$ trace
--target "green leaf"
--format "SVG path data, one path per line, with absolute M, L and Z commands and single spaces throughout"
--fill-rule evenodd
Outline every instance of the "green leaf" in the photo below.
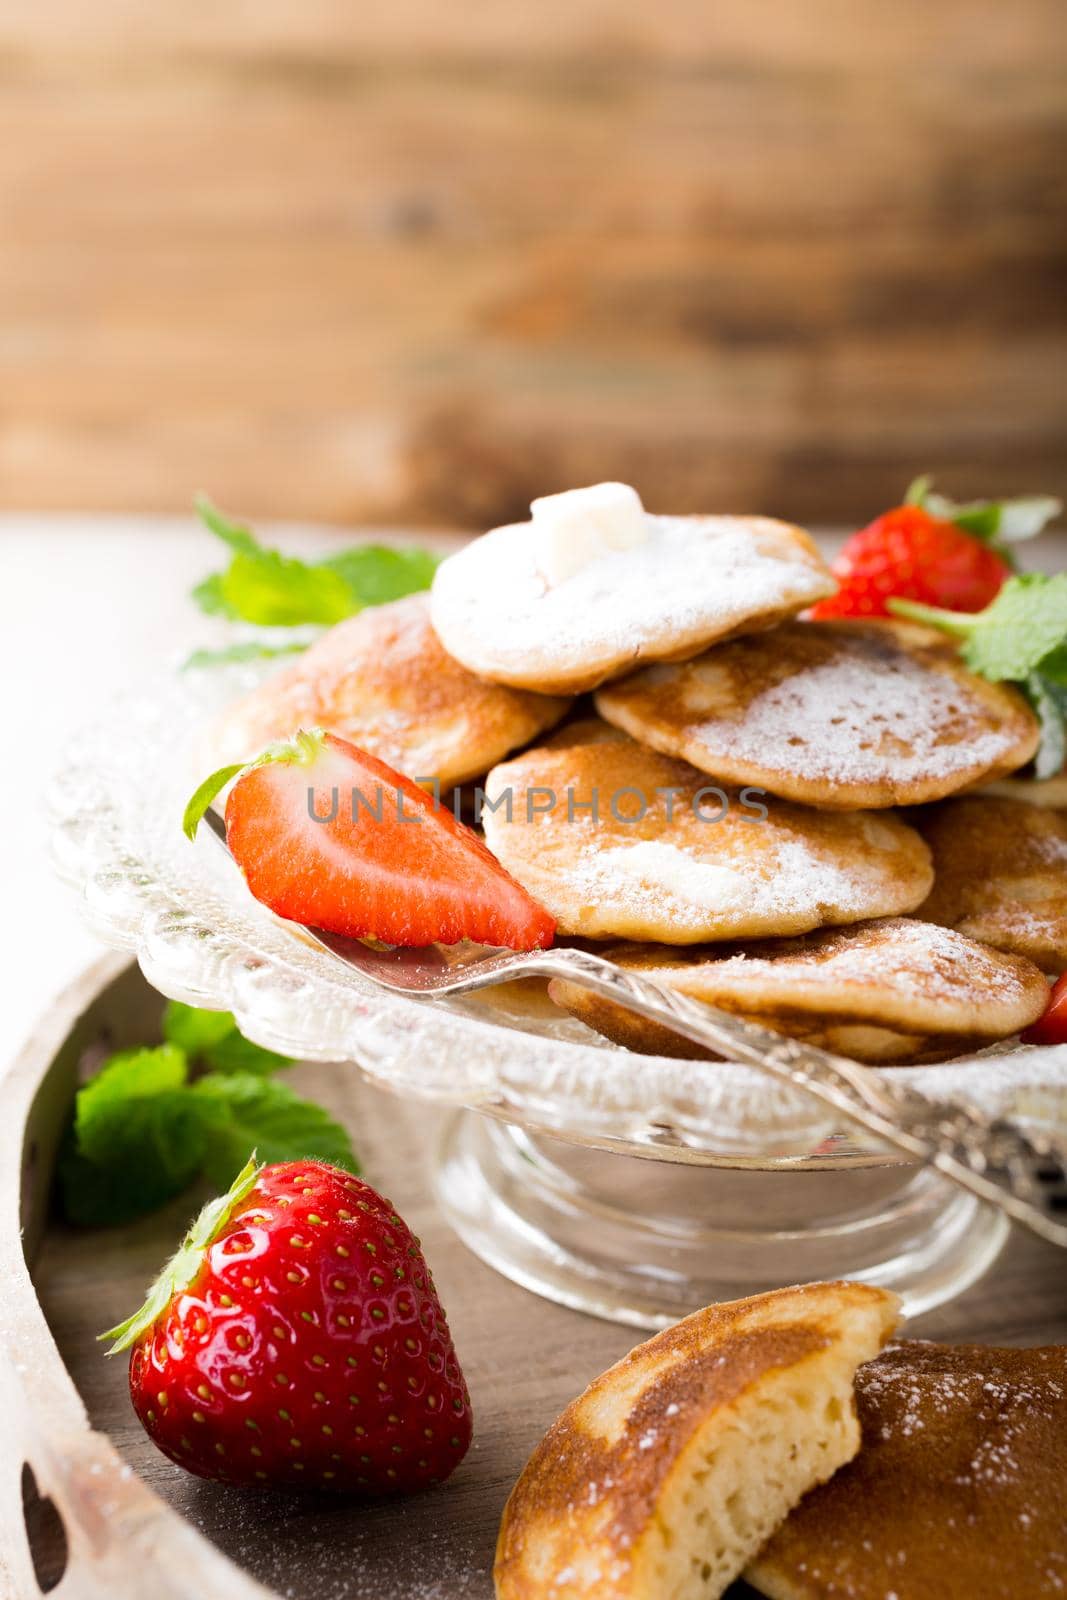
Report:
M 182 822 L 183 832 L 190 841 L 194 840 L 199 824 L 212 801 L 227 784 L 245 769 L 247 763 L 241 762 L 221 767 L 211 774 L 197 787 L 187 804 L 183 813 Z
M 1051 683 L 1040 674 L 1033 674 L 1026 681 L 1025 689 L 1041 725 L 1041 742 L 1034 761 L 1034 777 L 1041 780 L 1057 776 L 1067 764 L 1067 690 Z
M 233 554 L 227 570 L 207 577 L 192 592 L 193 599 L 206 613 L 265 626 L 331 625 L 369 605 L 380 604 L 429 587 L 438 560 L 418 548 L 400 549 L 382 545 L 357 546 L 315 562 L 307 562 L 261 545 L 249 527 L 234 522 L 202 495 L 195 502 L 198 515 L 211 532 L 224 541 Z
M 308 646 L 308 641 L 304 640 L 277 644 L 269 644 L 255 640 L 247 640 L 217 649 L 199 649 L 192 652 L 182 664 L 181 671 L 204 669 L 222 665 L 236 664 L 256 660 L 273 658 L 303 652 Z
M 245 771 L 267 764 L 308 765 L 321 751 L 325 734 L 321 728 L 299 729 L 291 739 L 272 743 L 250 760 L 225 766 L 210 774 L 196 789 L 185 807 L 182 820 L 183 831 L 188 839 L 194 840 L 198 826 L 209 806 L 219 792 L 234 778 Z
M 997 549 L 1010 562 L 1010 553 L 1003 547 L 1033 537 L 1063 511 L 1062 502 L 1052 496 L 1028 496 L 1005 500 L 978 500 L 966 503 L 957 503 L 933 490 L 933 479 L 926 474 L 909 485 L 904 504 L 920 506 L 934 516 L 953 523 Z
M 253 1154 L 224 1194 L 205 1205 L 183 1239 L 182 1244 L 150 1287 L 144 1304 L 130 1317 L 98 1337 L 114 1341 L 107 1352 L 110 1356 L 127 1348 L 152 1326 L 174 1297 L 191 1283 L 202 1265 L 206 1250 L 227 1224 L 232 1213 L 253 1188 L 260 1170 Z
M 429 588 L 438 564 L 438 558 L 429 552 L 418 548 L 398 548 L 380 545 L 365 545 L 352 548 L 325 559 L 322 564 L 339 575 L 346 583 L 356 603 L 354 609 L 382 604 Z
M 78 1222 L 120 1221 L 153 1209 L 182 1191 L 200 1170 L 204 1157 L 207 1117 L 203 1106 L 189 1095 L 185 1054 L 170 1043 L 155 1048 L 126 1051 L 113 1056 L 96 1076 L 77 1092 L 71 1138 L 61 1160 L 60 1179 L 67 1216 Z
M 236 1024 L 231 1012 L 193 1007 L 177 1001 L 169 1001 L 163 1011 L 162 1028 L 164 1040 L 180 1049 L 190 1061 L 204 1059 L 207 1051 L 236 1030 Z
M 223 574 L 216 573 L 208 576 L 195 586 L 191 592 L 191 597 L 196 605 L 206 614 L 225 618 L 234 621 L 240 621 L 239 615 L 227 600 L 223 591 Z
M 899 599 L 891 599 L 887 605 L 896 614 L 933 625 L 962 639 L 962 654 L 972 670 L 992 681 L 1023 681 L 1042 667 L 1048 657 L 1055 677 L 1062 671 L 1067 635 L 1067 572 L 1055 575 L 1025 574 L 1009 579 L 989 606 L 977 613 L 950 612 Z
M 312 1156 L 355 1171 L 359 1170 L 348 1134 L 325 1110 L 276 1080 L 250 1074 L 212 1075 L 199 1080 L 191 1090 L 207 1107 L 208 1130 L 205 1163 L 208 1174 L 218 1185 L 228 1181 L 254 1148 L 270 1163 Z
M 191 1007 L 172 1000 L 164 1010 L 163 1031 L 165 1039 L 181 1048 L 191 1062 L 196 1062 L 216 1072 L 268 1074 L 293 1066 L 291 1059 L 253 1043 L 241 1034 L 232 1013 Z
M 993 681 L 1008 680 L 1021 681 L 1040 668 L 1045 657 L 1060 650 L 1067 640 L 1067 572 L 1052 577 L 1037 573 L 1018 576 L 1008 581 L 990 605 L 975 617 L 975 625 L 963 644 L 963 656 L 972 669 Z
M 118 1226 L 132 1221 L 170 1201 L 186 1187 L 184 1175 L 175 1176 L 152 1160 L 132 1168 L 127 1161 L 102 1165 L 91 1161 L 78 1150 L 72 1124 L 61 1142 L 56 1171 L 61 1208 L 65 1219 L 78 1227 L 99 1227 Z M 140 1153 L 135 1151 L 135 1161 L 140 1163 Z
M 194 498 L 194 507 L 198 516 L 208 529 L 237 553 L 247 553 L 256 554 L 260 548 L 253 532 L 248 526 L 237 523 L 223 513 L 202 491 Z
M 221 592 L 225 602 L 240 619 L 262 626 L 291 626 L 310 623 L 332 625 L 357 611 L 348 586 L 340 575 L 323 566 L 314 566 L 271 550 L 261 549 L 256 554 L 240 553 L 235 555 L 222 579 Z

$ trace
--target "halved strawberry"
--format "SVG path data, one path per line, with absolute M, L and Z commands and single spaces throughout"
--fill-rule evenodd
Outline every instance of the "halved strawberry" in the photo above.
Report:
M 478 837 L 421 788 L 374 757 L 330 733 L 300 730 L 291 741 L 270 747 L 250 764 L 222 768 L 199 787 L 187 808 L 183 825 L 190 838 L 215 794 L 236 775 L 225 809 L 227 841 L 253 895 L 281 917 L 352 938 L 372 938 L 391 945 L 416 946 L 467 941 L 522 950 L 548 947 L 554 935 L 555 921 L 501 866 Z

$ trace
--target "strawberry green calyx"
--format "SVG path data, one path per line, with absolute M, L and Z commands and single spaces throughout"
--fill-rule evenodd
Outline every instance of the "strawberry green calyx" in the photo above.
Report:
M 912 482 L 905 496 L 904 504 L 919 507 L 938 519 L 950 522 L 989 545 L 1010 565 L 1015 565 L 1008 545 L 1034 537 L 1063 510 L 1062 502 L 1055 497 L 1034 495 L 1005 500 L 978 500 L 960 504 L 933 490 L 933 477 L 925 474 Z
M 193 1281 L 203 1262 L 206 1251 L 223 1230 L 235 1209 L 253 1188 L 262 1168 L 252 1155 L 228 1191 L 205 1205 L 189 1229 L 179 1248 L 150 1287 L 143 1306 L 129 1318 L 98 1336 L 102 1340 L 113 1340 L 106 1354 L 112 1355 L 129 1347 L 151 1328 L 175 1295 L 180 1293 Z
M 235 777 L 254 768 L 273 763 L 305 766 L 310 764 L 322 750 L 325 734 L 321 728 L 299 729 L 290 740 L 273 743 L 251 760 L 221 767 L 206 778 L 196 789 L 185 807 L 182 822 L 183 831 L 188 839 L 194 840 L 200 822 L 217 794 Z

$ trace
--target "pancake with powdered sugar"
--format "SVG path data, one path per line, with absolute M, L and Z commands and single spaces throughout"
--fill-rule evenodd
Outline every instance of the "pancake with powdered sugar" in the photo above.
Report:
M 646 661 L 686 659 L 716 640 L 775 625 L 834 591 L 834 582 L 809 535 L 795 527 L 763 517 L 715 516 L 654 516 L 645 513 L 633 491 L 619 485 L 603 485 L 534 503 L 534 511 L 557 500 L 577 502 L 557 530 L 547 510 L 540 520 L 494 529 L 444 561 L 434 577 L 431 602 L 433 622 L 447 650 L 473 672 L 491 680 L 550 693 L 585 691 Z M 597 541 L 598 494 L 614 490 L 627 535 L 613 541 L 612 527 Z M 582 496 L 591 497 L 590 522 L 593 528 L 581 560 L 570 560 L 569 548 L 583 538 Z
M 292 664 L 268 678 L 221 715 L 209 734 L 211 752 L 220 763 L 252 756 L 270 742 L 290 736 L 297 728 L 318 725 L 352 742 L 408 776 L 419 779 L 437 778 L 445 788 L 482 775 L 493 763 L 558 722 L 570 702 L 482 682 L 446 654 L 429 621 L 427 595 L 421 594 L 365 610 L 333 627 Z
M 506 868 L 557 918 L 561 932 L 596 938 L 630 938 L 674 944 L 799 933 L 817 927 L 912 911 L 932 884 L 928 851 L 919 836 L 893 814 L 882 812 L 820 812 L 766 796 L 713 789 L 706 777 L 687 764 L 660 755 L 599 722 L 586 720 L 564 728 L 547 742 L 493 769 L 486 781 L 487 808 L 483 821 L 487 843 Z
M 1057 975 L 1067 969 L 1067 813 L 1006 799 L 975 795 L 947 801 L 920 816 L 917 823 L 932 850 L 936 874 L 933 889 L 916 914 L 1000 949 L 1027 957 L 1047 972 Z
M 1039 740 L 1039 723 L 1019 693 L 1007 685 L 990 683 L 966 670 L 954 645 L 942 634 L 909 624 L 887 621 L 790 622 L 769 633 L 737 639 L 684 664 L 650 667 L 600 690 L 595 701 L 602 716 L 637 738 L 728 783 L 760 785 L 786 798 L 823 807 L 856 809 L 928 802 L 1012 772 L 1032 758 Z
M 606 958 L 663 986 L 823 1048 L 870 1062 L 923 1063 L 966 1053 L 1015 1034 L 1038 1018 L 1048 1002 L 1048 981 L 1030 961 L 990 949 L 954 931 L 912 919 L 890 918 L 788 939 L 763 940 L 741 945 L 678 948 L 631 944 L 606 949 Z M 548 993 L 558 1005 L 613 1041 L 643 1053 L 704 1059 L 709 1053 L 668 1030 L 574 984 L 554 979 Z

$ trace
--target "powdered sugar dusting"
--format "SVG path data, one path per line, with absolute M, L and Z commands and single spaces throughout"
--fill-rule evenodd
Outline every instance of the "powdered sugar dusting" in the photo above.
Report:
M 1013 727 L 991 725 L 974 729 L 981 708 L 970 702 L 966 686 L 905 656 L 875 666 L 860 657 L 845 654 L 795 673 L 750 701 L 739 719 L 717 718 L 700 721 L 692 734 L 725 754 L 803 775 L 824 776 L 839 782 L 879 781 L 888 774 L 901 785 L 915 778 L 934 779 L 996 764 L 1018 737 Z
M 855 851 L 845 860 L 800 838 L 785 835 L 760 839 L 757 850 L 752 829 L 753 849 L 748 858 L 701 859 L 695 852 L 662 840 L 636 840 L 631 844 L 602 846 L 594 838 L 584 845 L 571 865 L 562 867 L 568 896 L 595 901 L 604 912 L 614 909 L 629 919 L 640 917 L 658 925 L 667 919 L 678 933 L 691 935 L 713 923 L 728 926 L 732 918 L 740 922 L 789 923 L 800 917 L 818 921 L 826 908 L 859 918 L 869 909 L 872 891 L 878 893 L 884 886 L 884 864 Z
M 537 545 L 529 523 L 494 530 L 445 561 L 436 574 L 432 595 L 433 621 L 449 651 L 475 670 L 516 672 L 515 681 L 532 681 L 539 668 L 550 675 L 668 654 L 689 639 L 711 639 L 762 613 L 803 608 L 833 588 L 821 561 L 784 526 L 762 518 L 649 516 L 647 541 L 630 549 L 607 552 L 559 584 L 550 584 L 537 565 Z

